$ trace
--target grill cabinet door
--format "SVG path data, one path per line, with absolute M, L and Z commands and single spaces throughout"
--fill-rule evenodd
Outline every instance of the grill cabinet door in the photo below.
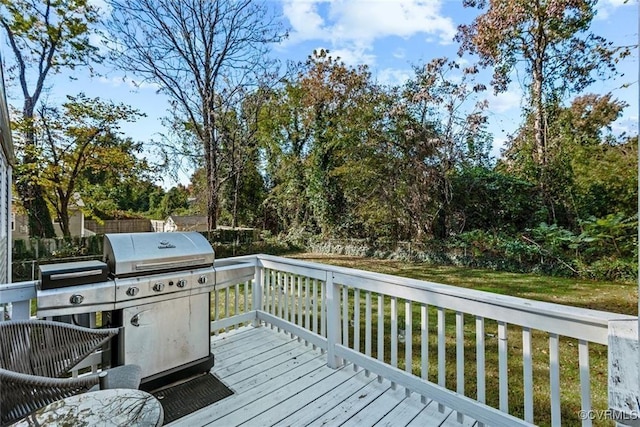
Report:
M 196 295 L 130 307 L 123 309 L 123 321 L 125 330 L 124 343 L 124 364 L 137 364 L 141 366 L 143 379 L 165 371 L 208 356 L 210 351 L 209 322 L 209 293 Z

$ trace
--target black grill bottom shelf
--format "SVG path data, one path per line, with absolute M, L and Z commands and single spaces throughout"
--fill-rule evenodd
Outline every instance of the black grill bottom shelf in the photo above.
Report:
M 164 424 L 170 423 L 182 417 L 212 404 L 233 394 L 233 392 L 217 378 L 211 374 L 204 374 L 186 382 L 151 393 L 161 402 L 164 412 Z

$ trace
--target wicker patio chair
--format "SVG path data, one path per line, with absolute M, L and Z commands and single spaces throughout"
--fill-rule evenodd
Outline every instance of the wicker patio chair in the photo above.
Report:
M 23 417 L 37 409 L 64 398 L 98 388 L 139 388 L 141 369 L 135 365 L 117 367 L 98 374 L 93 374 L 77 378 L 65 378 L 73 367 L 118 334 L 118 328 L 104 329 L 90 329 L 60 322 L 39 320 L 26 320 L 0 322 L 0 425 L 6 425 Z

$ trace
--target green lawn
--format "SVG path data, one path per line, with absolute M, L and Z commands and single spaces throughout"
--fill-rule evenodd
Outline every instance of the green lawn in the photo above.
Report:
M 443 266 L 432 266 L 416 263 L 333 255 L 299 254 L 290 257 L 303 260 L 389 274 L 496 293 L 573 306 L 632 315 L 637 315 L 638 305 L 638 285 L 634 283 L 626 283 L 543 276 L 541 275 L 500 272 L 488 270 Z
M 499 272 L 486 270 L 450 267 L 437 267 L 414 263 L 331 255 L 300 254 L 291 257 L 298 259 L 384 273 L 548 302 L 633 315 L 637 314 L 638 301 L 636 284 L 596 281 Z M 561 392 L 563 425 L 579 425 L 580 395 L 577 340 L 560 338 Z M 535 422 L 540 425 L 550 425 L 550 416 L 548 360 L 548 337 L 546 333 L 533 331 L 534 406 Z M 522 391 L 522 336 L 520 328 L 512 327 L 508 329 L 510 413 L 523 418 Z M 591 371 L 592 400 L 594 409 L 607 409 L 607 346 L 591 344 L 589 348 Z M 488 320 L 485 325 L 486 339 L 487 404 L 498 406 L 497 324 Z M 468 396 L 475 397 L 475 325 L 468 315 L 465 324 L 465 357 L 468 361 L 465 374 L 465 389 Z M 455 313 L 447 311 L 447 387 L 455 391 Z M 429 380 L 436 381 L 437 376 L 435 340 L 437 333 L 432 322 L 435 318 L 435 313 L 430 313 L 430 360 Z M 404 369 L 404 348 L 400 345 L 398 357 L 400 369 Z M 413 363 L 415 375 L 420 365 L 419 355 L 415 355 Z M 413 322 L 419 321 L 418 307 L 414 307 Z M 593 425 L 614 425 L 602 420 L 595 420 Z M 419 346 L 419 341 L 414 337 L 414 352 Z M 391 346 L 387 339 L 386 347 Z

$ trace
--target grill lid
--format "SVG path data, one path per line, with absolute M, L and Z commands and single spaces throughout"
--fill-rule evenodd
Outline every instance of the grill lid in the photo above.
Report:
M 136 276 L 167 271 L 174 271 L 213 266 L 214 252 L 210 244 L 202 234 L 195 232 L 173 232 L 171 233 L 131 233 L 105 234 L 104 245 L 104 252 L 105 260 L 112 275 L 116 277 L 123 277 Z

